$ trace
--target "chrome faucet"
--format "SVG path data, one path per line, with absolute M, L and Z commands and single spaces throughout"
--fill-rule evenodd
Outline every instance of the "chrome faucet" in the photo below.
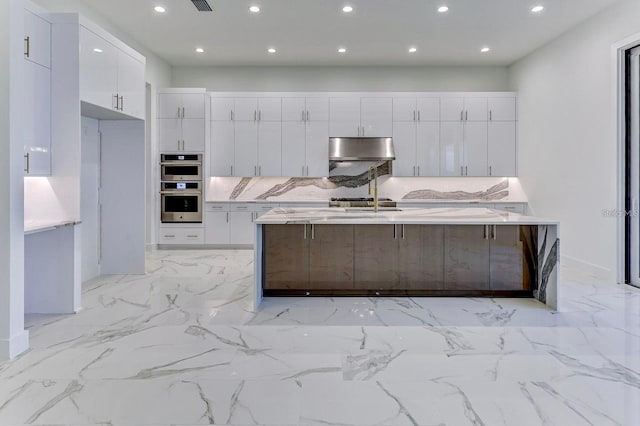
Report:
M 374 187 L 374 200 L 373 202 L 374 212 L 378 212 L 379 203 L 378 200 L 378 174 L 376 166 L 370 166 L 368 174 L 368 194 L 371 195 L 371 187 L 372 173 L 373 171 Z

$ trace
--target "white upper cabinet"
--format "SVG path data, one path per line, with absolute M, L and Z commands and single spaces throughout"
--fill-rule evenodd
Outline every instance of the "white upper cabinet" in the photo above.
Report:
M 158 93 L 158 118 L 197 119 L 205 119 L 205 97 L 204 93 Z
M 344 98 L 330 98 L 330 137 L 355 137 L 360 136 L 361 129 L 360 124 L 360 97 L 348 97 Z
M 489 120 L 492 121 L 516 121 L 516 97 L 505 97 L 501 98 L 488 98 Z
M 362 98 L 356 96 L 352 97 L 330 98 L 330 137 L 388 137 L 392 135 L 393 110 L 393 105 L 392 98 Z
M 440 121 L 440 98 L 432 97 L 425 98 L 418 98 L 416 103 L 417 117 L 417 121 L 423 122 L 436 122 Z
M 306 171 L 305 176 L 310 177 L 324 177 L 329 175 L 329 149 L 328 145 L 329 135 L 329 125 L 328 121 L 308 121 L 306 127 Z
M 230 121 L 211 121 L 210 166 L 210 172 L 211 176 L 234 176 L 234 161 L 235 135 L 234 122 Z
M 488 116 L 487 97 L 481 97 L 477 98 L 464 98 L 465 121 L 488 121 Z
M 234 121 L 257 121 L 258 103 L 258 98 L 236 98 L 234 104 Z
M 440 176 L 464 176 L 463 152 L 464 136 L 464 127 L 462 123 L 450 122 L 442 122 L 440 125 Z
M 450 97 L 442 97 L 440 100 L 440 115 L 442 121 L 488 121 L 487 97 L 461 97 L 454 96 Z
M 110 110 L 118 111 L 129 116 L 141 119 L 145 119 L 145 63 L 126 51 L 115 46 L 120 42 L 112 42 L 81 25 L 80 30 L 80 95 L 82 101 Z
M 417 133 L 416 124 L 412 121 L 396 121 L 393 126 L 393 142 L 396 158 L 393 163 L 393 175 L 399 177 L 416 176 L 417 171 L 416 156 Z
M 206 129 L 205 112 L 205 93 L 193 93 L 165 92 L 158 94 L 158 129 L 159 145 L 161 153 L 172 152 L 204 152 L 205 148 Z
M 516 176 L 516 121 L 494 121 L 489 123 L 488 128 L 488 164 L 489 168 L 488 173 L 489 176 L 498 176 L 511 177 Z
M 416 176 L 430 177 L 439 176 L 440 170 L 440 126 L 439 122 L 423 121 L 417 124 L 416 153 Z
M 22 94 L 24 101 L 24 112 L 23 116 L 24 122 L 24 166 L 25 176 L 46 176 L 51 175 L 51 75 L 50 70 L 34 62 L 25 60 L 23 69 L 24 87 Z
M 282 111 L 281 98 L 258 98 L 258 121 L 280 122 L 282 119 Z
M 282 98 L 282 121 L 289 122 L 304 122 L 306 118 L 306 105 L 305 98 Z
M 24 30 L 25 34 L 24 41 L 25 45 L 24 58 L 47 68 L 51 68 L 51 24 L 47 21 L 27 10 L 24 10 Z
M 457 121 L 464 121 L 464 97 L 444 97 L 440 99 L 440 117 L 442 121 L 446 121 L 450 122 Z
M 233 121 L 234 107 L 234 98 L 223 98 L 211 97 L 211 121 Z
M 283 121 L 282 126 L 282 176 L 305 176 L 306 170 L 306 124 L 301 119 L 303 109 L 298 111 L 298 121 Z M 283 118 L 285 112 L 283 102 Z M 286 116 L 293 117 L 293 114 Z
M 464 176 L 487 176 L 488 170 L 487 166 L 488 134 L 487 122 L 469 122 L 464 124 L 464 154 L 463 154 L 465 170 L 464 171 Z
M 258 127 L 257 122 L 251 121 L 235 121 L 234 166 L 234 176 L 248 177 L 251 176 L 258 176 Z
M 282 157 L 282 148 L 281 144 L 282 134 L 282 127 L 280 122 L 263 121 L 259 124 L 258 131 L 258 165 L 257 176 L 264 176 L 277 177 L 282 175 L 282 169 L 281 165 Z
M 328 97 L 311 97 L 306 99 L 306 121 L 317 122 L 329 122 L 329 101 Z
M 360 136 L 375 137 L 392 137 L 392 121 L 393 113 L 392 98 L 361 98 L 361 120 L 362 132 Z
M 186 119 L 205 119 L 205 97 L 203 94 L 193 93 L 186 93 L 182 95 L 182 117 Z
M 417 120 L 416 98 L 393 98 L 393 122 L 413 122 Z

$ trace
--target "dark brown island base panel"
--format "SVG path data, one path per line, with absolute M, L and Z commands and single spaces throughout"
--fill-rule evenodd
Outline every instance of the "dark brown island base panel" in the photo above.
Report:
M 294 224 L 287 225 L 263 225 L 263 295 L 268 296 L 425 296 L 533 297 L 533 283 L 537 282 L 535 262 L 537 250 L 532 241 L 536 241 L 537 226 L 513 225 L 313 225 Z

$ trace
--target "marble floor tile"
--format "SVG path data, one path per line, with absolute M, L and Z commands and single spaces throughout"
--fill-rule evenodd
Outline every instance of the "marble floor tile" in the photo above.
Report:
M 283 426 L 288 425 L 631 425 L 640 425 L 640 290 L 603 283 L 589 277 L 574 278 L 574 271 L 562 270 L 560 313 L 532 299 L 452 298 L 266 298 L 257 312 L 251 310 L 250 296 L 253 280 L 253 253 L 245 250 L 178 250 L 147 253 L 148 274 L 103 276 L 83 284 L 83 310 L 74 315 L 26 317 L 32 349 L 11 361 L 0 364 L 0 425 L 89 425 L 185 426 L 206 424 Z

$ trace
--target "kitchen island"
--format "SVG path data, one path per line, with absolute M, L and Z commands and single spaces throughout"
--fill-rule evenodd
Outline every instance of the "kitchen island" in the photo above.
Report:
M 255 259 L 255 308 L 259 305 L 263 296 L 397 296 L 500 297 L 530 297 L 538 299 L 553 309 L 557 309 L 559 226 L 557 221 L 483 208 L 382 209 L 377 213 L 367 209 L 323 208 L 276 208 L 256 220 Z

